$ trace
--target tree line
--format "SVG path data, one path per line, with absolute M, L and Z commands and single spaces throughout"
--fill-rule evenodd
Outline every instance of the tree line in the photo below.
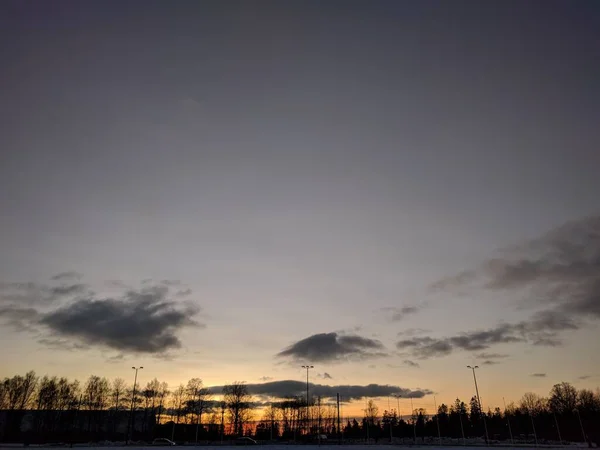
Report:
M 600 391 L 578 390 L 568 383 L 555 384 L 546 399 L 530 392 L 525 394 L 517 404 L 511 403 L 502 410 L 498 408 L 483 413 L 475 396 L 467 404 L 458 399 L 451 405 L 441 404 L 432 415 L 421 407 L 404 416 L 394 409 L 380 411 L 373 399 L 367 402 L 362 418 L 342 418 L 339 430 L 337 406 L 330 399 L 312 398 L 307 406 L 305 396 L 288 396 L 269 403 L 263 398 L 255 399 L 243 382 L 237 382 L 224 386 L 217 399 L 198 377 L 172 388 L 155 378 L 144 385 L 130 385 L 120 378 L 111 380 L 93 375 L 83 383 L 63 377 L 38 376 L 31 370 L 27 374 L 4 378 L 0 383 L 0 440 L 33 442 L 109 440 L 148 440 L 164 437 L 181 442 L 215 441 L 238 436 L 252 436 L 261 440 L 279 439 L 300 440 L 310 436 L 321 435 L 348 440 L 399 439 L 424 441 L 441 437 L 459 439 L 488 437 L 493 440 L 508 440 L 512 437 L 515 442 L 530 442 L 599 440 L 596 424 L 600 419 Z

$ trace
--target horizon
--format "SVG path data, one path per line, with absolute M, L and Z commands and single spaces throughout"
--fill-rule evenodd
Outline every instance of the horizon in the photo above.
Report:
M 476 393 L 470 366 L 478 365 L 477 379 L 484 410 L 518 400 L 527 391 L 546 397 L 554 384 L 565 381 L 582 390 L 600 386 L 600 180 L 599 75 L 600 3 L 593 1 L 404 2 L 386 1 L 223 2 L 219 1 L 5 1 L 0 4 L 0 45 L 4 69 L 0 75 L 0 213 L 3 221 L 0 231 L 0 378 L 34 371 L 84 380 L 91 374 L 134 381 L 130 366 L 144 366 L 142 380 L 157 378 L 175 386 L 197 376 L 208 386 L 221 386 L 240 379 L 249 384 L 307 382 L 303 365 L 310 364 L 310 383 L 333 386 L 393 386 L 403 392 L 420 391 L 422 406 L 468 400 Z

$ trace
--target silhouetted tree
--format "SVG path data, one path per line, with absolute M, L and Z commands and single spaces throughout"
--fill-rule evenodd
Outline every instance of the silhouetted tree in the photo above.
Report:
M 557 414 L 569 414 L 573 412 L 577 406 L 577 390 L 570 384 L 566 382 L 562 382 L 554 385 L 551 390 L 549 400 L 549 406 L 551 411 Z
M 243 435 L 244 425 L 250 418 L 250 408 L 251 396 L 246 385 L 242 382 L 236 382 L 223 387 L 223 394 L 224 400 L 233 429 L 233 432 L 239 436 Z

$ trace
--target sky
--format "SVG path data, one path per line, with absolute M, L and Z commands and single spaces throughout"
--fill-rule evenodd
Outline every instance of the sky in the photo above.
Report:
M 29 370 L 84 379 L 91 375 L 133 378 L 131 367 L 142 365 L 141 382 L 156 377 L 174 386 L 196 376 L 215 389 L 232 381 L 246 381 L 257 395 L 276 396 L 303 389 L 304 363 L 316 366 L 309 372 L 314 391 L 354 398 L 357 411 L 365 398 L 402 394 L 425 408 L 475 395 L 470 365 L 476 364 L 483 407 L 495 407 L 531 391 L 545 396 L 556 382 L 567 381 L 582 389 L 600 385 L 600 175 L 600 89 L 600 7 L 595 1 L 183 1 L 7 1 L 0 4 L 0 249 L 0 378 Z

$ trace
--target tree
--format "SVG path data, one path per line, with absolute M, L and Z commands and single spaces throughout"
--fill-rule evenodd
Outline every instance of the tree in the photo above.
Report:
M 191 413 L 192 419 L 195 413 L 196 419 L 194 422 L 196 425 L 196 438 L 197 440 L 199 428 L 202 424 L 202 415 L 206 410 L 211 396 L 209 390 L 203 387 L 203 381 L 199 378 L 193 378 L 188 381 L 186 388 L 186 392 L 187 396 L 186 401 L 186 411 Z
M 158 395 L 159 397 L 159 405 L 157 423 L 161 424 L 161 417 L 163 410 L 164 405 L 169 394 L 168 385 L 166 382 L 161 382 L 163 383 L 160 383 Z
M 180 418 L 182 413 L 185 400 L 185 386 L 182 384 L 180 384 L 173 393 L 172 398 L 172 409 L 175 413 L 176 419 L 175 423 L 179 425 Z
M 247 386 L 242 382 L 235 382 L 223 387 L 223 394 L 224 400 L 233 429 L 233 432 L 239 436 L 243 435 L 243 429 L 244 425 L 250 418 L 250 403 L 252 399 Z
M 369 425 L 372 426 L 374 425 L 377 419 L 379 413 L 379 409 L 375 403 L 371 398 L 367 403 L 365 410 L 364 408 L 365 418 L 366 420 Z
M 480 420 L 482 413 L 477 397 L 475 397 L 475 396 L 471 398 L 469 407 L 470 411 L 470 417 L 472 421 Z
M 101 411 L 105 409 L 108 404 L 110 393 L 110 389 L 108 380 L 91 374 L 84 387 L 83 397 L 85 405 L 89 411 L 95 411 L 94 415 L 90 412 L 88 415 L 88 431 L 91 431 L 92 427 L 92 418 L 95 418 L 96 429 L 100 429 L 101 425 L 100 421 L 103 416 Z
M 600 399 L 595 395 L 593 391 L 585 389 L 583 389 L 578 392 L 577 407 L 581 414 L 587 414 L 600 412 Z
M 559 414 L 571 414 L 577 406 L 577 391 L 570 383 L 562 382 L 553 386 L 550 392 L 549 401 L 549 406 L 552 412 Z
M 9 379 L 5 379 L 4 386 L 6 401 L 5 399 L 6 405 L 10 410 L 23 410 L 28 407 L 34 395 L 37 383 L 37 377 L 33 371 L 29 371 L 25 376 L 16 375 Z
M 532 392 L 526 392 L 522 397 L 519 403 L 519 407 L 522 411 L 527 413 L 533 416 L 536 416 L 545 411 L 546 407 L 547 401 L 538 395 Z
M 121 378 L 115 378 L 112 383 L 111 398 L 111 402 L 115 411 L 120 410 L 123 402 L 124 396 L 126 389 L 126 385 L 125 381 Z
M 80 386 L 79 381 L 75 380 L 76 381 L 70 382 L 67 378 L 61 377 L 58 382 L 58 405 L 57 407 L 59 411 L 71 409 L 75 408 L 78 403 L 80 396 Z

